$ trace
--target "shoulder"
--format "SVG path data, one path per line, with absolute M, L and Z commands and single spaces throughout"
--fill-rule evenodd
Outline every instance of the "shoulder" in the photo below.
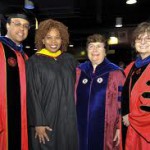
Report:
M 109 72 L 118 73 L 123 73 L 123 69 L 114 63 L 113 63 L 107 59 L 105 59 L 105 65 L 104 65 L 106 70 Z
M 0 36 L 0 43 L 4 43 L 3 42 L 5 38 L 4 36 Z
M 0 48 L 4 47 L 3 46 L 3 44 L 1 40 L 0 42 Z
M 68 53 L 63 53 L 63 57 L 66 57 L 64 58 L 75 60 L 75 58 L 72 54 Z
M 85 62 L 78 64 L 77 68 L 81 70 L 89 69 L 89 67 L 91 64 L 91 62 L 89 61 L 85 61 Z
M 79 63 L 77 60 L 72 54 L 68 53 L 63 53 L 62 55 L 63 59 L 66 59 L 64 60 L 70 63 L 75 65 L 76 67 Z
M 127 66 L 124 71 L 127 76 L 129 72 L 134 64 L 134 61 L 132 62 L 128 65 Z
M 36 54 L 33 54 L 33 55 L 29 57 L 28 62 L 31 61 L 32 61 L 36 58 Z
M 111 76 L 115 76 L 116 80 L 118 77 L 125 78 L 125 74 L 122 68 L 115 64 L 111 62 L 110 61 L 109 65 L 108 65 L 111 71 L 109 72 L 113 75 Z
M 111 68 L 113 69 L 111 70 L 118 71 L 118 70 L 121 71 L 122 70 L 120 66 L 119 68 L 119 66 L 115 64 L 110 61 L 108 63 L 108 67 Z
M 124 70 L 120 67 L 117 65 L 113 63 L 111 63 L 112 68 L 112 72 L 111 70 L 112 74 L 114 74 L 117 78 L 118 74 L 120 77 L 120 75 L 125 76 Z
M 26 62 L 27 66 L 29 64 L 33 64 L 37 62 L 38 62 L 38 56 L 35 54 L 31 56 L 31 58 L 30 56 Z
M 112 73 L 116 78 L 120 76 L 125 77 L 125 74 L 123 70 L 120 69 L 112 71 Z
M 125 74 L 123 70 L 121 69 L 116 69 L 118 70 L 114 70 L 109 73 L 109 79 L 120 85 L 123 85 L 125 81 Z

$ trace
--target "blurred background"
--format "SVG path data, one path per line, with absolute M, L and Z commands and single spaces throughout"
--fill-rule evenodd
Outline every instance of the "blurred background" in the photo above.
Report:
M 70 34 L 70 44 L 68 48 L 68 52 L 71 53 L 81 62 L 86 60 L 86 40 L 87 36 L 95 33 L 99 33 L 104 35 L 108 40 L 108 49 L 109 49 L 107 57 L 112 61 L 117 64 L 121 64 L 122 62 L 126 65 L 135 58 L 135 54 L 134 50 L 131 46 L 131 37 L 133 29 L 141 22 L 146 21 L 150 21 L 150 0 L 6 0 L 0 0 L 0 34 L 5 35 L 5 19 L 6 14 L 17 10 L 22 9 L 27 12 L 31 16 L 32 20 L 32 26 L 29 32 L 28 38 L 24 41 L 24 45 L 26 53 L 30 56 L 36 52 L 36 48 L 34 44 L 34 38 L 35 32 L 38 27 L 38 23 L 43 20 L 50 18 L 55 19 L 62 22 L 68 26 Z

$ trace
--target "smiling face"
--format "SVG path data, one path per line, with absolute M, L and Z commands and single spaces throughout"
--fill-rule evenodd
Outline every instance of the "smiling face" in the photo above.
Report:
M 146 58 L 146 57 L 150 56 L 150 32 L 149 34 L 145 32 L 145 33 L 140 34 L 135 40 L 135 46 L 136 50 L 140 55 L 142 59 Z
M 49 31 L 46 36 L 45 36 L 43 40 L 43 44 L 45 45 L 45 48 L 51 52 L 58 52 L 56 51 L 60 50 L 61 44 L 62 44 L 62 40 L 59 32 L 56 28 L 53 28 L 50 30 Z
M 20 18 L 12 18 L 9 24 L 8 22 L 6 25 L 7 31 L 7 37 L 9 38 L 18 45 L 24 40 L 27 38 L 29 27 L 29 22 L 27 20 Z
M 87 51 L 89 60 L 91 61 L 93 65 L 97 65 L 103 62 L 104 59 L 106 55 L 105 44 L 100 42 L 92 42 L 88 44 Z

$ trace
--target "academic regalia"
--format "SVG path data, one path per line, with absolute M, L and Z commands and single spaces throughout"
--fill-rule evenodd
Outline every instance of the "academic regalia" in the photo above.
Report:
M 150 56 L 142 60 L 139 56 L 136 61 L 131 63 L 125 70 L 125 71 L 127 78 L 124 86 L 123 99 L 123 106 L 122 104 L 123 111 L 123 115 L 129 114 L 129 119 L 130 125 L 128 126 L 127 133 L 126 137 L 125 150 L 150 150 L 150 108 L 150 60 Z M 126 109 L 127 105 L 129 107 Z
M 28 144 L 27 127 L 27 123 L 26 102 L 26 87 L 25 66 L 25 59 L 27 59 L 27 57 L 23 51 L 22 50 L 22 45 L 18 46 L 12 41 L 9 38 L 5 37 L 0 37 L 0 90 L 0 150 L 28 150 Z
M 76 115 L 74 97 L 75 72 L 75 68 L 77 64 L 73 56 L 67 53 L 63 53 L 57 57 L 54 58 L 50 56 L 41 53 L 37 53 L 31 57 L 27 62 L 27 72 L 28 94 L 28 108 L 29 130 L 29 146 L 30 150 L 77 150 L 78 148 L 77 132 Z M 44 144 L 40 143 L 38 138 L 35 139 L 35 126 L 49 126 L 53 130 L 51 131 L 46 130 L 50 140 Z
M 124 80 L 124 75 L 120 68 L 105 58 L 103 62 L 96 67 L 95 73 L 93 73 L 93 69 L 92 65 L 90 61 L 86 61 L 85 63 L 80 64 L 77 70 L 76 93 L 76 102 L 77 116 L 79 136 L 79 140 L 80 150 L 117 150 L 121 149 L 121 144 L 116 147 L 113 139 L 115 135 L 116 129 L 120 129 L 121 121 L 121 114 L 120 116 L 121 109 L 120 105 L 121 101 L 121 92 Z

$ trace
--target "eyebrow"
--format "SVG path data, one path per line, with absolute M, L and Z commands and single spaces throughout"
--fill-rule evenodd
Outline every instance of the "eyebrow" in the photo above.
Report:
M 18 18 L 13 18 L 9 21 L 12 22 L 10 21 L 22 23 L 22 21 L 18 20 L 20 18 L 16 19 Z M 25 20 L 24 24 L 31 24 L 29 22 Z

